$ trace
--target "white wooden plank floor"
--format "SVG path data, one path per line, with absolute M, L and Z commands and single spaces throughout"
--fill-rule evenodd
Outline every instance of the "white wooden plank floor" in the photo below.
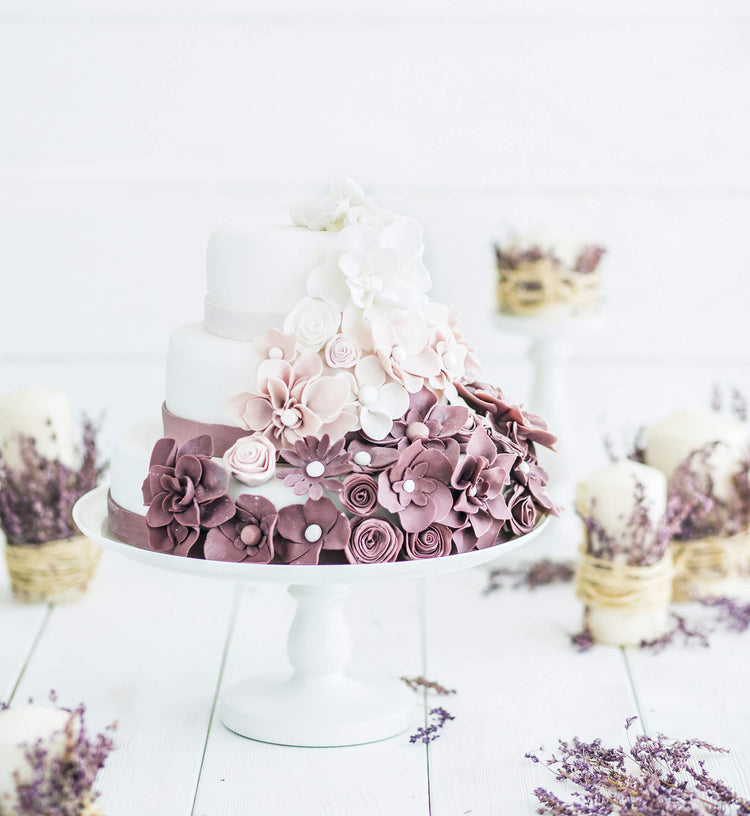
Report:
M 152 569 L 107 552 L 87 598 L 66 606 L 27 606 L 13 600 L 5 577 L 0 587 L 0 684 L 5 700 L 43 699 L 54 688 L 64 704 L 86 703 L 92 728 L 118 720 L 117 748 L 101 778 L 102 803 L 108 816 L 157 813 L 161 816 L 242 816 L 246 813 L 345 816 L 356 814 L 459 816 L 535 813 L 534 787 L 552 782 L 548 772 L 524 759 L 524 752 L 574 736 L 622 744 L 624 718 L 640 712 L 645 731 L 679 737 L 700 736 L 732 750 L 732 757 L 710 759 L 709 767 L 749 795 L 750 717 L 746 689 L 748 635 L 715 635 L 709 650 L 675 646 L 660 654 L 600 647 L 581 655 L 572 649 L 568 636 L 580 626 L 580 609 L 569 585 L 531 591 L 504 589 L 486 595 L 487 567 L 433 579 L 357 587 L 346 603 L 355 643 L 354 668 L 375 668 L 394 676 L 423 674 L 457 690 L 455 697 L 427 697 L 427 706 L 442 705 L 456 717 L 430 747 L 410 744 L 406 734 L 372 745 L 334 749 L 289 748 L 249 741 L 227 731 L 217 719 L 216 701 L 223 685 L 247 675 L 285 668 L 285 636 L 293 611 L 292 601 L 281 588 L 231 586 Z M 552 535 L 547 542 L 499 562 L 510 564 L 536 556 L 557 543 Z

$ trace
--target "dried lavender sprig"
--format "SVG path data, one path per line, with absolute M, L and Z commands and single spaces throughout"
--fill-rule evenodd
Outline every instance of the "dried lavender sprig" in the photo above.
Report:
M 102 733 L 90 735 L 86 727 L 84 706 L 80 705 L 74 709 L 60 708 L 70 715 L 64 730 L 57 733 L 65 739 L 65 748 L 62 755 L 50 758 L 48 746 L 40 739 L 29 745 L 22 745 L 31 773 L 30 779 L 22 781 L 18 770 L 13 773 L 18 801 L 12 816 L 39 816 L 44 813 L 53 816 L 79 816 L 84 807 L 90 807 L 98 798 L 99 794 L 94 788 L 97 776 L 114 747 L 112 734 L 116 728 L 116 722 L 109 726 Z M 0 804 L 0 816 L 11 816 L 4 813 Z M 56 703 L 54 691 L 49 697 Z
M 517 567 L 504 567 L 491 570 L 489 574 L 489 583 L 483 591 L 483 595 L 508 587 L 508 580 L 512 589 L 524 588 L 533 591 L 539 587 L 559 583 L 570 583 L 573 579 L 575 572 L 575 564 L 570 561 L 554 561 L 550 559 L 541 559 L 541 560 L 521 565 Z
M 414 691 L 418 691 L 420 687 L 427 690 L 431 690 L 440 695 L 444 696 L 456 694 L 456 690 L 447 688 L 436 681 L 429 681 L 421 676 L 414 678 L 408 678 L 403 675 L 400 679 Z
M 739 795 L 724 782 L 708 775 L 703 760 L 693 758 L 693 749 L 724 753 L 725 749 L 715 747 L 702 740 L 669 740 L 661 734 L 655 739 L 639 734 L 627 750 L 622 747 L 606 748 L 600 739 L 587 743 L 575 738 L 569 742 L 559 740 L 558 753 L 543 761 L 538 756 L 544 749 L 524 755 L 531 761 L 548 768 L 558 781 L 565 781 L 577 786 L 568 802 L 541 786 L 533 792 L 541 805 L 537 812 L 569 816 L 601 816 L 605 814 L 621 814 L 631 816 L 745 816 L 750 813 L 750 801 Z M 625 728 L 627 733 L 636 718 L 627 718 Z
M 48 460 L 38 452 L 34 439 L 30 437 L 19 437 L 20 464 L 15 467 L 9 466 L 0 453 L 0 522 L 9 544 L 38 543 L 70 537 L 79 533 L 72 519 L 72 508 L 79 497 L 96 486 L 106 467 L 98 461 L 97 444 L 98 427 L 86 417 L 83 424 L 80 465 L 76 468 L 68 467 L 58 460 Z
M 412 744 L 420 742 L 426 744 L 430 743 L 439 737 L 446 722 L 456 718 L 441 707 L 437 707 L 429 710 L 429 716 L 433 718 L 433 722 L 424 727 L 420 727 L 415 734 L 410 735 L 409 740 Z

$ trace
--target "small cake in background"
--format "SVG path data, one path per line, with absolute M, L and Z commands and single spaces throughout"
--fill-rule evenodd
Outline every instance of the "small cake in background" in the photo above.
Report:
M 677 522 L 672 546 L 676 569 L 674 600 L 687 600 L 711 597 L 747 597 L 750 593 L 750 436 L 744 410 L 741 406 L 737 416 L 716 410 L 701 409 L 681 411 L 653 422 L 645 429 L 642 448 L 635 453 L 638 458 L 662 471 L 668 477 L 670 509 Z
M 576 579 L 576 593 L 585 606 L 585 624 L 595 642 L 620 646 L 635 645 L 660 638 L 668 630 L 673 570 L 667 547 L 671 533 L 667 517 L 667 479 L 659 470 L 630 460 L 621 460 L 594 471 L 577 484 L 575 507 L 583 522 L 583 539 Z
M 593 243 L 580 240 L 568 234 L 554 232 L 545 228 L 540 228 L 526 234 L 511 235 L 494 246 L 497 272 L 497 300 L 500 313 L 525 316 L 568 317 L 593 312 L 599 307 L 601 299 L 599 265 L 606 249 Z

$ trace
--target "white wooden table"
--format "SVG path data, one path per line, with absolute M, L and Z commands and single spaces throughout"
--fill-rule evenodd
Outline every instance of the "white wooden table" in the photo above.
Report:
M 329 816 L 424 814 L 455 816 L 535 813 L 534 787 L 552 782 L 548 772 L 524 759 L 524 752 L 574 736 L 622 744 L 626 717 L 636 714 L 644 731 L 678 737 L 698 736 L 733 750 L 729 758 L 710 758 L 709 768 L 749 795 L 750 709 L 747 699 L 748 635 L 714 634 L 710 649 L 674 647 L 660 654 L 598 646 L 582 655 L 571 648 L 568 635 L 580 628 L 580 607 L 569 584 L 534 591 L 505 589 L 486 594 L 488 567 L 417 582 L 355 586 L 347 603 L 355 644 L 354 663 L 360 668 L 377 668 L 395 676 L 420 674 L 457 690 L 455 697 L 428 697 L 427 705 L 442 705 L 455 717 L 431 745 L 409 744 L 408 734 L 370 745 L 331 749 L 289 748 L 246 740 L 224 729 L 216 715 L 216 701 L 224 685 L 251 674 L 285 668 L 284 638 L 292 615 L 292 602 L 283 589 L 238 586 L 155 570 L 106 552 L 87 598 L 68 606 L 26 606 L 12 599 L 4 572 L 0 584 L 0 697 L 14 701 L 43 700 L 53 688 L 65 706 L 85 702 L 93 729 L 118 720 L 117 747 L 100 779 L 106 815 L 227 816 L 299 814 Z M 562 520 L 557 532 L 496 564 L 507 565 L 541 555 L 560 537 L 571 538 L 570 520 Z

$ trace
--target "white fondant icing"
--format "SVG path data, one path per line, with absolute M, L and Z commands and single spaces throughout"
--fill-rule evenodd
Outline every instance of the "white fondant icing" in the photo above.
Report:
M 287 314 L 304 294 L 307 275 L 315 267 L 324 262 L 335 237 L 333 233 L 315 231 L 295 226 L 274 225 L 256 226 L 248 219 L 240 221 L 236 219 L 215 229 L 209 241 L 207 253 L 207 300 L 220 306 L 253 314 Z
M 622 460 L 594 471 L 577 484 L 575 502 L 578 513 L 583 517 L 596 519 L 608 535 L 616 539 L 623 534 L 636 504 L 636 483 L 643 485 L 645 507 L 651 524 L 651 540 L 655 537 L 657 529 L 666 509 L 667 481 L 664 473 L 652 467 L 628 460 Z
M 714 488 L 717 496 L 725 499 L 730 495 L 733 476 L 741 469 L 743 457 L 747 454 L 750 438 L 747 425 L 733 416 L 706 409 L 683 410 L 655 422 L 646 429 L 645 459 L 647 463 L 661 470 L 669 479 L 680 464 L 694 451 L 698 450 L 713 442 L 720 443 L 713 452 L 708 462 L 709 471 L 714 481 Z
M 237 424 L 226 415 L 226 404 L 230 398 L 242 392 L 255 392 L 257 388 L 257 367 L 260 361 L 251 343 L 219 337 L 206 331 L 199 323 L 180 326 L 171 336 L 167 358 L 166 375 L 166 401 L 169 411 L 180 417 L 203 422 L 230 425 Z
M 113 500 L 125 509 L 145 516 L 146 511 L 141 492 L 141 486 L 148 473 L 152 449 L 157 440 L 163 437 L 163 429 L 160 417 L 141 421 L 125 430 L 116 440 L 112 453 L 110 469 L 110 489 Z
M 76 465 L 74 423 L 70 398 L 62 391 L 37 385 L 26 385 L 4 396 L 0 401 L 0 446 L 6 463 L 13 468 L 20 464 L 18 434 L 35 438 L 38 452 L 44 457 L 50 459 L 59 459 L 65 464 L 72 467 Z

